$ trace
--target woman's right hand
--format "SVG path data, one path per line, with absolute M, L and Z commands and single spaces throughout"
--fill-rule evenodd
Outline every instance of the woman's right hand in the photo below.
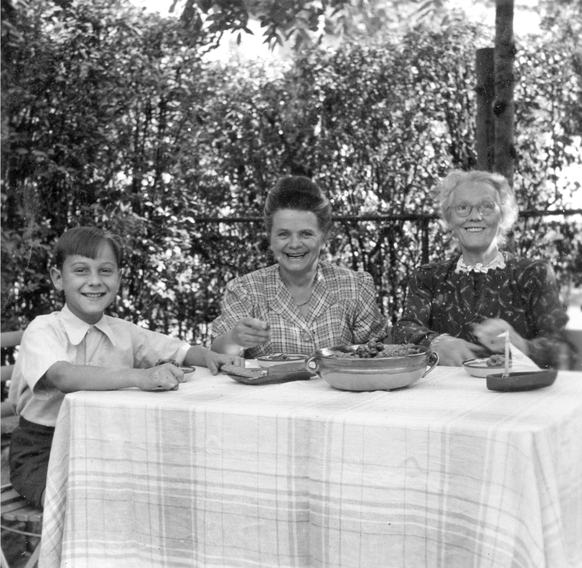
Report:
M 484 351 L 483 347 L 469 342 L 462 339 L 449 336 L 444 336 L 439 339 L 438 343 L 432 350 L 436 352 L 439 356 L 439 365 L 450 366 L 461 366 L 464 361 L 481 355 Z
M 239 320 L 235 326 L 231 331 L 231 339 L 238 345 L 246 349 L 264 344 L 270 339 L 270 328 L 269 323 L 255 318 L 246 317 Z

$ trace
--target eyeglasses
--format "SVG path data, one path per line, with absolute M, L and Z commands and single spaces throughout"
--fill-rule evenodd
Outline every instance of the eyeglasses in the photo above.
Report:
M 469 216 L 474 207 L 484 217 L 492 215 L 496 211 L 497 204 L 493 202 L 484 202 L 478 205 L 460 204 L 452 207 L 459 216 L 463 218 Z

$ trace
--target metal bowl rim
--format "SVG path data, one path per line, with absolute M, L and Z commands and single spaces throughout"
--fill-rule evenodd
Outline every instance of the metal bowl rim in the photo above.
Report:
M 389 360 L 393 361 L 401 359 L 408 359 L 415 358 L 427 355 L 430 355 L 431 351 L 429 347 L 425 346 L 417 346 L 421 351 L 417 353 L 406 355 L 398 355 L 381 357 L 359 358 L 352 358 L 338 357 L 334 355 L 324 353 L 324 351 L 340 351 L 346 353 L 354 352 L 361 344 L 356 344 L 352 345 L 347 345 L 335 346 L 316 350 L 313 357 L 327 360 L 344 361 L 349 362 L 358 361 L 372 361 Z

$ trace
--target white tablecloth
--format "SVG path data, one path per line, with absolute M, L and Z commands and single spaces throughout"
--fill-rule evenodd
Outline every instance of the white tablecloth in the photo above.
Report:
M 136 390 L 75 393 L 66 397 L 59 417 L 50 464 L 42 540 L 41 567 L 120 568 L 217 566 L 266 567 L 272 566 L 449 568 L 514 567 L 580 568 L 582 564 L 582 373 L 561 372 L 553 387 L 522 393 L 498 393 L 487 390 L 485 380 L 469 377 L 462 369 L 439 367 L 409 388 L 388 392 L 351 393 L 333 389 L 321 379 L 273 385 L 248 386 L 199 368 L 178 391 L 148 393 Z

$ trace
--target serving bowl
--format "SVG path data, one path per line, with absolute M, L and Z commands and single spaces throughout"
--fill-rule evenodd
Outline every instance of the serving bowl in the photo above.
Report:
M 284 353 L 274 353 L 274 354 L 258 357 L 257 358 L 258 363 L 262 367 L 269 367 L 283 364 L 296 363 L 303 368 L 302 364 L 307 357 L 308 356 L 304 354 Z
M 334 388 L 342 390 L 355 391 L 393 390 L 409 386 L 432 371 L 439 361 L 438 354 L 423 346 L 415 347 L 418 352 L 406 355 L 380 356 L 372 358 L 358 358 L 345 356 L 355 352 L 359 345 L 348 345 L 331 347 L 318 350 L 305 361 L 306 369 L 316 373 Z

